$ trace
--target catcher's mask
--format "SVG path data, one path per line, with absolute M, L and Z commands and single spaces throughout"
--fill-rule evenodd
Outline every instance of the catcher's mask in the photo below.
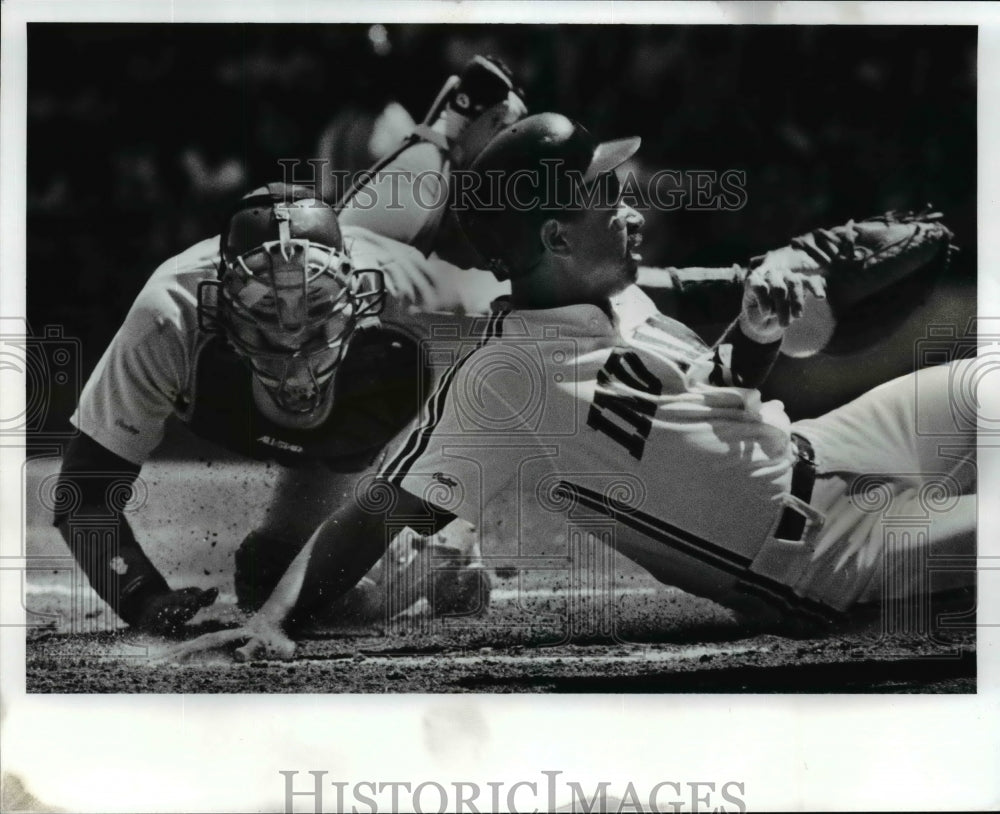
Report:
M 227 221 L 221 237 L 219 279 L 198 284 L 199 325 L 202 329 L 223 333 L 233 349 L 249 363 L 254 375 L 280 408 L 292 414 L 309 414 L 321 406 L 333 383 L 334 374 L 354 330 L 373 321 L 381 311 L 386 296 L 381 270 L 355 271 L 344 246 L 335 212 L 307 188 L 273 183 L 246 196 Z

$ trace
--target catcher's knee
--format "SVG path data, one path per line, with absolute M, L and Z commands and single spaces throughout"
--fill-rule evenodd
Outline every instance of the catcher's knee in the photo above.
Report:
M 256 611 L 271 594 L 292 561 L 304 545 L 305 540 L 295 542 L 267 532 L 253 530 L 244 539 L 235 554 L 234 586 L 238 607 L 245 611 Z

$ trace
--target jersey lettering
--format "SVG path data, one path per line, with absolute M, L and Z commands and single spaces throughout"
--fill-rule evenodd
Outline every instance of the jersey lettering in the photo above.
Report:
M 280 439 L 274 438 L 268 435 L 261 435 L 256 440 L 261 443 L 273 447 L 291 452 L 299 453 L 303 453 L 303 446 L 287 442 Z
M 636 395 L 607 392 L 615 380 L 633 390 L 653 396 L 661 395 L 663 385 L 644 365 L 638 355 L 633 352 L 621 352 L 615 351 L 610 357 L 604 368 L 598 373 L 597 380 L 598 388 L 588 414 L 587 425 L 593 429 L 606 435 L 627 450 L 632 457 L 640 461 L 652 426 L 651 418 L 656 412 L 656 402 Z

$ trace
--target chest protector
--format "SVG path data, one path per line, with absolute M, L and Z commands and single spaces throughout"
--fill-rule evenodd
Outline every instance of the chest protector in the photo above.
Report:
M 422 358 L 420 346 L 414 340 L 388 327 L 358 330 L 338 368 L 334 386 L 334 402 L 328 417 L 318 426 L 308 429 L 286 428 L 268 418 L 258 409 L 253 395 L 252 376 L 247 364 L 236 356 L 221 337 L 215 337 L 204 346 L 196 361 L 195 386 L 189 424 L 194 433 L 247 457 L 292 466 L 320 460 L 336 472 L 360 471 L 372 463 L 378 453 L 417 413 L 430 385 L 429 371 Z

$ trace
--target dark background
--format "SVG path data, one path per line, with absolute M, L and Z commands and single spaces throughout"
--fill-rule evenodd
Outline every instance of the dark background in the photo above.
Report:
M 901 369 L 901 362 L 928 321 L 951 321 L 961 327 L 975 310 L 976 234 L 976 30 L 972 27 L 876 27 L 480 26 L 30 24 L 28 33 L 27 280 L 28 319 L 36 335 L 50 324 L 81 340 L 82 374 L 87 377 L 149 274 L 165 259 L 218 230 L 223 210 L 252 186 L 281 177 L 277 159 L 329 158 L 337 168 L 356 170 L 368 165 L 364 134 L 386 102 L 396 99 L 419 121 L 446 78 L 477 52 L 504 57 L 524 87 L 531 111 L 554 109 L 579 119 L 600 137 L 643 136 L 640 171 L 741 169 L 747 173 L 747 205 L 737 212 L 648 212 L 644 258 L 651 265 L 728 265 L 777 246 L 805 230 L 891 209 L 918 207 L 929 201 L 944 212 L 963 251 L 952 264 L 938 298 L 894 342 L 852 359 L 782 360 L 768 393 L 784 398 L 793 417 L 818 413 Z M 73 406 L 70 390 L 52 388 L 44 428 L 63 428 Z M 323 134 L 338 146 L 319 156 Z

